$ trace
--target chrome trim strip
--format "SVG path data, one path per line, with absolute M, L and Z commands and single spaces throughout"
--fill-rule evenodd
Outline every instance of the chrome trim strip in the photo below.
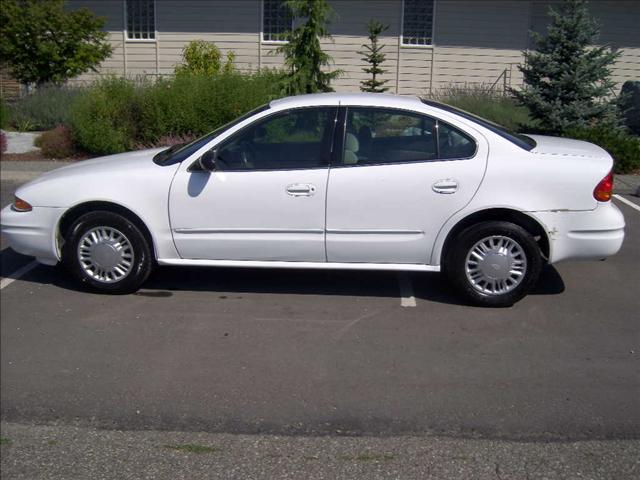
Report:
M 423 235 L 425 231 L 417 230 L 405 230 L 383 229 L 327 229 L 327 234 L 381 234 L 404 235 Z
M 176 228 L 172 231 L 175 233 L 188 234 L 229 234 L 240 233 L 245 234 L 280 233 L 288 233 L 295 234 L 300 233 L 323 234 L 325 230 L 319 229 L 290 229 L 268 228 L 263 229 L 245 228 Z

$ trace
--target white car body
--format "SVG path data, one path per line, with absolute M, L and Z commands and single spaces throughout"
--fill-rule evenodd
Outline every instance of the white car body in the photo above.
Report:
M 18 189 L 15 195 L 33 205 L 31 212 L 18 212 L 8 205 L 1 213 L 2 231 L 12 249 L 50 265 L 61 261 L 60 222 L 64 215 L 82 204 L 115 205 L 135 215 L 148 229 L 158 265 L 177 265 L 373 269 L 439 271 L 446 239 L 460 222 L 488 211 L 508 212 L 527 217 L 539 227 L 549 263 L 570 259 L 602 259 L 618 252 L 624 239 L 624 219 L 615 204 L 595 200 L 592 189 L 612 170 L 612 157 L 604 150 L 587 142 L 532 135 L 538 145 L 529 152 L 481 125 L 448 111 L 423 103 L 419 98 L 376 94 L 318 94 L 271 101 L 270 108 L 228 129 L 180 163 L 160 167 L 151 160 L 161 149 L 120 154 L 82 162 L 47 173 Z M 189 172 L 189 168 L 200 156 L 257 119 L 282 111 L 311 106 L 374 106 L 414 112 L 439 119 L 469 134 L 478 146 L 471 159 L 358 166 L 354 168 L 323 168 L 290 170 Z

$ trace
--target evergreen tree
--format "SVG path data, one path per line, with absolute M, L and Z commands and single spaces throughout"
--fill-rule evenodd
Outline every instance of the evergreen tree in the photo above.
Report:
M 362 60 L 369 64 L 370 67 L 363 68 L 363 71 L 371 75 L 371 79 L 367 80 L 361 82 L 360 90 L 364 92 L 382 93 L 389 89 L 383 86 L 389 80 L 379 80 L 377 77 L 387 72 L 379 66 L 385 61 L 386 57 L 382 52 L 385 45 L 378 45 L 379 35 L 388 29 L 389 25 L 383 25 L 381 22 L 371 19 L 367 25 L 368 35 L 371 44 L 361 46 L 367 50 L 357 52 L 363 56 Z
M 339 70 L 329 71 L 322 71 L 330 66 L 331 57 L 322 50 L 320 43 L 320 38 L 331 38 L 327 26 L 333 11 L 325 0 L 288 0 L 286 4 L 295 18 L 301 18 L 305 21 L 287 35 L 288 43 L 278 48 L 276 52 L 284 54 L 285 64 L 289 71 L 283 82 L 285 92 L 290 95 L 333 91 L 329 83 L 343 73 Z
M 564 0 L 559 9 L 549 8 L 551 22 L 544 37 L 534 32 L 530 33 L 537 49 L 530 52 L 523 52 L 526 64 L 518 67 L 524 76 L 525 90 L 511 90 L 519 102 L 529 108 L 532 117 L 538 120 L 542 129 L 550 133 L 561 133 L 573 127 L 586 126 L 597 120 L 601 124 L 615 125 L 619 123 L 615 101 L 609 97 L 615 84 L 610 80 L 611 66 L 619 54 L 605 46 L 592 46 L 599 33 L 599 25 L 589 14 L 587 0 Z

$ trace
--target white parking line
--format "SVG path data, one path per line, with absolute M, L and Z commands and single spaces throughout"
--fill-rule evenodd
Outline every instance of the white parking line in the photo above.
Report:
M 636 210 L 640 211 L 640 206 L 629 200 L 617 194 L 614 194 L 613 197 L 622 202 L 635 209 Z
M 416 301 L 414 295 L 411 281 L 409 276 L 407 272 L 402 272 L 398 274 L 398 281 L 400 290 L 401 300 L 401 307 L 416 307 Z
M 29 264 L 25 265 L 9 275 L 9 277 L 3 278 L 0 282 L 0 291 L 6 287 L 29 272 L 40 264 L 35 260 L 31 262 Z

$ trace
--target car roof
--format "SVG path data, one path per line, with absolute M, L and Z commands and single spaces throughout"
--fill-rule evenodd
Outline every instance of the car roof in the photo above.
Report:
M 293 96 L 274 100 L 269 105 L 273 108 L 293 108 L 305 106 L 320 105 L 369 105 L 393 107 L 405 107 L 409 108 L 423 105 L 419 97 L 411 96 L 375 93 L 318 93 Z

